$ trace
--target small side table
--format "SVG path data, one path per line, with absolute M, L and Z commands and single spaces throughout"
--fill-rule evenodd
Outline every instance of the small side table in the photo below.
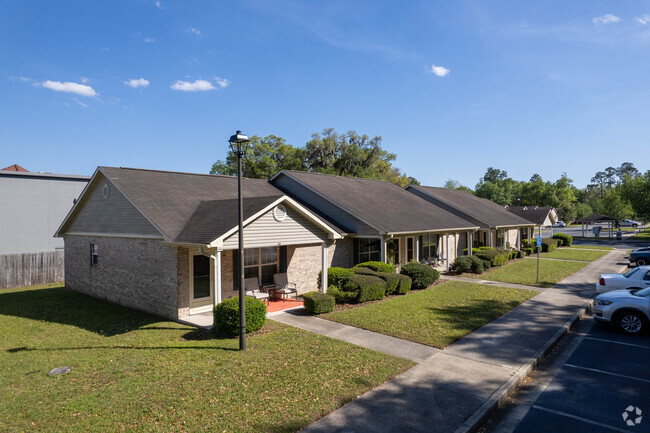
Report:
M 264 291 L 266 291 L 269 295 L 269 299 L 272 300 L 277 300 L 277 295 L 276 291 L 278 287 L 274 284 L 267 284 L 269 285 L 264 285 L 260 288 Z

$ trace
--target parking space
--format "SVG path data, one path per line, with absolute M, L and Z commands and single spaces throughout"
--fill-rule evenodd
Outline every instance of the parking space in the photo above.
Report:
M 650 432 L 650 347 L 650 335 L 636 336 L 623 335 L 608 325 L 592 323 L 584 328 L 584 335 L 574 351 L 559 369 L 555 377 L 532 405 L 515 430 L 520 433 L 537 432 Z

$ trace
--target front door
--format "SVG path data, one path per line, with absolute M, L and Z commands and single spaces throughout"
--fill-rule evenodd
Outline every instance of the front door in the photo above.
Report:
M 190 262 L 190 308 L 193 309 L 209 308 L 212 304 L 212 267 L 210 258 L 200 254 L 191 255 Z

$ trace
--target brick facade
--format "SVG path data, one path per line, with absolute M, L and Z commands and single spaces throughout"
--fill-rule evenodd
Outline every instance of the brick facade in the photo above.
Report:
M 126 238 L 66 235 L 64 239 L 65 243 L 65 276 L 66 288 L 118 304 L 170 318 L 177 318 L 179 313 L 178 252 L 174 247 L 164 245 L 158 240 Z M 98 266 L 90 265 L 90 243 L 97 245 L 98 257 Z
M 297 246 L 291 246 L 287 247 L 287 273 L 288 281 L 297 285 L 298 289 L 298 295 L 306 292 L 318 290 L 318 275 L 322 268 L 322 245 L 318 244 L 317 245 Z

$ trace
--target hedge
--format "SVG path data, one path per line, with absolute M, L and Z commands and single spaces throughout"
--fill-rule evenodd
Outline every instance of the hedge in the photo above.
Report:
M 557 233 L 552 236 L 552 238 L 561 240 L 563 246 L 567 246 L 569 247 L 572 245 L 573 237 L 569 235 L 562 233 Z
M 555 250 L 557 248 L 558 244 L 558 239 L 548 238 L 542 238 L 541 241 L 542 245 L 541 246 L 542 250 L 540 251 L 545 252 L 551 252 Z
M 383 279 L 386 283 L 386 294 L 395 294 L 398 289 L 400 283 L 399 274 L 393 273 L 380 272 L 375 274 Z
M 525 251 L 526 255 L 528 255 L 529 256 L 533 254 L 534 250 L 533 248 L 526 248 Z
M 354 271 L 352 269 L 337 267 L 329 267 L 328 270 L 328 287 L 333 285 L 341 288 L 341 283 L 343 279 L 349 276 L 354 275 Z M 319 272 L 317 285 L 320 290 L 321 288 L 321 277 L 323 273 Z
M 355 274 L 366 275 L 379 276 L 378 272 L 375 271 L 367 267 L 360 267 L 356 266 L 352 269 L 354 273 Z
M 386 289 L 386 282 L 382 279 L 378 277 L 367 275 L 363 275 L 355 274 L 343 280 L 342 290 L 348 292 L 352 292 L 356 294 L 355 301 L 359 303 L 375 300 L 379 300 L 385 297 Z
M 481 251 L 477 248 L 472 248 L 472 254 L 474 255 Z M 463 249 L 463 255 L 468 255 L 468 248 L 464 248 L 466 249 Z
M 500 266 L 504 264 L 509 260 L 510 256 L 510 250 L 494 249 L 486 249 L 477 254 L 476 256 L 484 260 L 490 260 L 492 266 Z
M 451 263 L 450 269 L 452 272 L 460 274 L 467 272 L 471 269 L 473 263 L 470 257 L 477 257 L 475 256 L 458 256 L 452 264 Z
M 235 297 L 225 300 L 214 307 L 213 312 L 215 330 L 234 335 L 240 333 L 239 320 L 239 297 Z M 245 297 L 245 308 L 246 332 L 249 333 L 261 329 L 265 324 L 267 312 L 265 302 L 251 297 Z
M 525 252 L 520 250 L 519 250 L 517 251 L 516 252 L 516 258 L 523 258 L 525 254 Z
M 317 291 L 313 291 L 301 295 L 304 301 L 304 308 L 306 313 L 312 315 L 325 313 L 333 311 L 335 306 L 335 298 L 330 294 L 324 293 Z
M 478 250 L 482 251 L 491 250 L 496 250 L 494 249 L 496 248 L 487 246 L 483 246 L 478 248 L 480 249 Z
M 400 274 L 396 274 L 398 278 L 399 282 L 399 284 L 395 294 L 403 295 L 410 291 L 412 286 L 412 281 L 410 277 L 406 275 Z
M 471 272 L 475 274 L 482 274 L 484 271 L 484 263 L 482 259 L 478 257 L 474 256 L 469 257 L 472 263 L 471 266 Z
M 481 259 L 483 263 L 483 266 L 484 270 L 490 269 L 492 267 L 492 263 L 491 260 L 485 259 Z
M 360 263 L 354 267 L 364 267 L 369 268 L 377 272 L 395 273 L 396 269 L 394 265 L 378 261 L 367 261 L 369 262 Z
M 416 262 L 411 262 L 401 267 L 401 274 L 409 276 L 412 281 L 412 289 L 416 290 L 425 289 L 435 282 L 440 276 L 440 272 L 432 268 L 427 265 Z
M 328 289 L 327 293 L 334 297 L 336 304 L 345 304 L 352 303 L 356 302 L 357 293 L 353 292 L 348 292 L 344 291 L 340 288 L 332 284 Z

